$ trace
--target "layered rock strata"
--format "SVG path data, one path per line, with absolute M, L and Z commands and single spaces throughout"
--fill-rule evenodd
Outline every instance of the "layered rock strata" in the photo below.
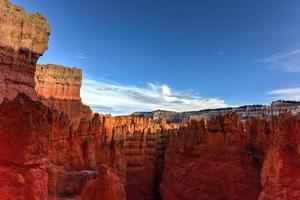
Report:
M 46 20 L 39 14 L 27 15 L 23 8 L 14 6 L 6 0 L 1 0 L 0 3 L 0 78 L 0 103 L 6 98 L 11 100 L 17 96 L 21 92 L 26 94 L 35 100 L 37 97 L 34 88 L 35 82 L 34 80 L 35 68 L 37 60 L 44 52 L 48 47 L 48 37 L 50 33 L 50 29 Z
M 37 94 L 39 98 L 45 105 L 49 107 L 57 110 L 62 111 L 69 115 L 69 118 L 77 123 L 82 117 L 92 117 L 92 112 L 90 108 L 82 104 L 80 94 L 80 90 L 82 82 L 82 71 L 77 68 L 69 68 L 59 65 L 50 64 L 44 65 L 39 65 L 39 63 L 36 67 L 35 78 L 35 89 Z
M 101 116 L 96 113 L 91 121 L 85 120 L 81 120 L 80 124 L 78 129 L 65 130 L 61 127 L 56 129 L 52 134 L 50 140 L 50 159 L 53 166 L 51 186 L 52 190 L 50 192 L 52 196 L 73 197 L 80 194 L 85 183 L 80 179 L 76 179 L 73 177 L 79 173 L 88 172 L 96 175 L 90 179 L 98 177 L 97 174 L 98 166 L 104 164 L 118 171 L 118 172 L 125 181 L 126 185 L 127 199 L 153 199 L 157 192 L 162 174 L 164 151 L 166 147 L 166 142 L 171 131 L 176 129 L 176 125 L 159 124 L 155 124 L 149 120 L 129 117 L 124 117 L 116 118 Z
M 231 199 L 237 199 L 250 200 L 257 199 L 261 200 L 282 199 L 300 199 L 300 187 L 298 183 L 300 154 L 299 155 L 300 118 L 289 114 L 281 115 L 270 119 L 256 118 L 241 121 L 238 115 L 234 114 L 224 116 L 218 116 L 206 122 L 202 121 L 193 121 L 187 126 L 180 129 L 176 134 L 172 134 L 170 143 L 166 152 L 165 159 L 163 178 L 160 188 L 162 199 L 197 199 L 201 200 L 212 199 L 216 200 Z
M 300 115 L 300 102 L 296 101 L 287 101 L 279 100 L 271 103 L 271 105 L 248 105 L 237 107 L 233 107 L 213 109 L 209 109 L 197 111 L 179 112 L 166 111 L 162 110 L 158 110 L 151 112 L 136 112 L 132 114 L 132 116 L 148 118 L 158 122 L 160 119 L 165 118 L 169 122 L 177 123 L 180 122 L 186 122 L 192 119 L 205 119 L 207 120 L 214 116 L 221 114 L 224 115 L 235 112 L 242 118 L 245 119 L 253 117 L 269 117 L 278 115 L 284 113 L 290 112 L 296 115 Z
M 82 199 L 87 200 L 96 200 L 100 199 L 113 200 L 126 200 L 126 195 L 124 185 L 124 180 L 122 180 L 118 174 L 118 172 L 111 169 L 105 166 L 101 166 L 99 170 L 99 177 L 101 177 L 101 179 L 97 179 L 88 184 L 85 188 L 81 196 Z
M 16 199 L 33 200 L 48 199 L 48 185 L 49 179 L 48 168 L 49 162 L 48 158 L 49 148 L 49 140 L 51 133 L 52 126 L 58 123 L 51 120 L 60 113 L 55 112 L 50 112 L 49 109 L 40 103 L 32 102 L 28 96 L 23 94 L 20 95 L 12 101 L 4 100 L 0 107 L 0 147 L 1 151 L 0 156 L 0 199 L 4 199 L 11 200 Z

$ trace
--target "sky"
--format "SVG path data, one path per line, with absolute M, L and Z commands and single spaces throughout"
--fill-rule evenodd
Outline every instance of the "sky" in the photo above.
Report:
M 52 63 L 80 67 L 83 71 L 83 84 L 81 90 L 81 95 L 83 102 L 89 105 L 96 111 L 116 115 L 129 114 L 135 111 L 149 111 L 157 109 L 180 111 L 233 106 L 248 104 L 268 104 L 274 100 L 281 99 L 300 100 L 300 0 L 277 1 L 271 0 L 159 0 L 28 0 L 10 0 L 15 4 L 22 6 L 30 13 L 38 12 L 46 17 L 51 27 L 51 34 L 49 42 L 49 48 L 39 60 L 39 63 Z

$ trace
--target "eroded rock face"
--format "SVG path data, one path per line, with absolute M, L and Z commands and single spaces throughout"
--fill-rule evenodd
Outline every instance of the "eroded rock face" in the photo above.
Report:
M 225 199 L 295 199 L 299 198 L 299 186 L 296 180 L 298 179 L 298 167 L 300 156 L 297 147 L 299 144 L 299 129 L 300 121 L 299 117 L 286 114 L 268 119 L 256 118 L 245 121 L 241 121 L 237 115 L 229 115 L 216 117 L 206 123 L 204 121 L 192 122 L 186 127 L 181 128 L 177 134 L 173 134 L 166 154 L 165 165 L 163 179 L 160 190 L 163 199 L 214 199 L 218 200 Z
M 48 199 L 48 174 L 47 170 L 48 160 L 47 156 L 49 149 L 48 147 L 49 137 L 51 133 L 51 114 L 60 115 L 57 113 L 52 113 L 44 106 L 40 103 L 33 103 L 27 95 L 20 95 L 12 101 L 5 100 L 0 107 L 0 147 L 1 151 L 0 156 L 0 199 L 22 199 L 26 200 L 33 199 L 38 200 L 40 199 Z
M 153 199 L 155 195 L 155 186 L 159 185 L 162 169 L 164 151 L 167 138 L 175 125 L 157 124 L 145 119 L 126 117 L 115 118 L 95 114 L 92 120 L 81 120 L 80 126 L 74 126 L 66 114 L 50 109 L 43 104 L 32 100 L 23 93 L 12 101 L 6 100 L 0 105 L 0 148 L 3 149 L 0 154 L 0 178 L 2 186 L 0 191 L 11 191 L 1 194 L 3 198 L 16 199 L 20 196 L 26 200 L 33 199 L 77 198 L 82 195 L 88 199 L 92 189 L 97 189 L 96 193 L 101 193 L 109 199 L 114 199 L 121 187 L 128 199 Z M 102 173 L 101 169 L 103 164 L 116 171 L 118 175 Z M 113 190 L 109 191 L 106 186 L 100 185 L 104 183 L 116 185 L 117 191 Z M 123 180 L 118 185 L 118 180 Z M 112 182 L 108 181 L 112 178 Z
M 126 194 L 124 185 L 125 181 L 124 181 L 116 170 L 113 170 L 108 167 L 104 165 L 101 165 L 98 170 L 99 176 L 100 178 L 93 181 L 88 184 L 83 191 L 81 197 L 82 200 L 98 200 L 102 199 L 109 200 L 126 200 Z
M 270 129 L 270 139 L 269 148 L 266 154 L 266 159 L 263 165 L 261 173 L 261 182 L 263 189 L 259 196 L 259 200 L 284 199 L 300 199 L 300 185 L 299 181 L 300 175 L 300 154 L 299 150 L 300 140 L 300 117 L 294 117 L 289 115 L 285 115 L 277 118 L 274 118 L 269 125 Z
M 82 104 L 80 94 L 80 90 L 82 82 L 82 70 L 75 68 L 70 68 L 59 65 L 47 64 L 49 65 L 39 65 L 39 63 L 36 67 L 35 78 L 35 89 L 37 93 L 39 98 L 43 103 L 49 107 L 66 113 L 72 121 L 77 122 L 82 118 L 92 118 L 92 112 L 90 108 Z
M 11 4 L 6 0 L 2 0 L 0 3 L 0 78 L 0 103 L 6 98 L 11 100 L 17 96 L 21 92 L 26 94 L 35 100 L 37 97 L 34 88 L 35 83 L 34 79 L 35 67 L 37 60 L 44 52 L 48 47 L 48 37 L 50 33 L 50 29 L 46 20 L 39 14 L 27 15 L 23 8 L 17 7 Z
M 166 142 L 172 130 L 176 128 L 176 125 L 160 124 L 156 124 L 146 119 L 127 117 L 119 117 L 115 118 L 107 116 L 101 116 L 96 113 L 91 121 L 86 120 L 82 120 L 78 128 L 71 127 L 69 131 L 62 131 L 62 127 L 58 127 L 53 130 L 50 140 L 50 158 L 52 165 L 52 169 L 50 178 L 51 188 L 50 192 L 51 196 L 71 197 L 81 194 L 84 184 L 87 183 L 86 179 L 76 178 L 76 174 L 87 170 L 91 173 L 97 172 L 98 167 L 104 164 L 116 170 L 126 182 L 126 193 L 128 199 L 153 199 L 156 194 L 162 174 L 164 149 L 166 148 Z M 97 175 L 88 180 L 96 178 L 102 179 L 100 175 Z
M 35 89 L 37 93 L 42 99 L 47 99 L 72 100 L 79 101 L 81 100 L 80 95 L 80 89 L 82 82 L 82 70 L 75 68 L 68 68 L 63 66 L 50 64 L 46 65 L 42 65 L 38 64 L 36 67 L 35 80 L 36 82 Z
M 208 109 L 196 111 L 180 112 L 176 112 L 160 110 L 156 110 L 151 112 L 136 112 L 131 115 L 140 117 L 153 119 L 154 121 L 158 121 L 162 118 L 165 118 L 169 122 L 177 123 L 180 122 L 186 122 L 190 120 L 200 119 L 204 119 L 208 120 L 212 117 L 220 114 L 224 115 L 232 113 L 236 113 L 243 119 L 255 117 L 263 117 L 261 116 L 267 117 L 274 116 L 285 113 L 290 112 L 296 115 L 300 115 L 300 101 L 293 101 L 277 100 L 279 101 L 274 101 L 269 105 L 246 105 L 238 107 L 232 107 L 213 109 Z

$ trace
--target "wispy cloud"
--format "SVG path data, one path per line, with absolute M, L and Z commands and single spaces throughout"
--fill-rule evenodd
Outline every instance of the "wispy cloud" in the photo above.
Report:
M 268 94 L 273 96 L 278 99 L 282 99 L 295 100 L 300 100 L 300 87 L 296 87 L 294 88 L 289 88 L 279 89 L 268 92 Z
M 280 53 L 274 54 L 266 58 L 259 60 L 259 61 L 267 64 L 270 65 L 271 68 L 280 69 L 281 69 L 287 72 L 300 72 L 300 48 L 289 52 Z
M 84 103 L 91 106 L 94 111 L 102 113 L 110 113 L 114 115 L 121 115 L 130 114 L 136 111 L 150 111 L 158 109 L 177 111 L 197 110 L 211 108 L 227 107 L 227 104 L 222 100 L 215 98 L 211 98 L 205 99 L 189 91 L 180 91 L 171 89 L 167 84 L 157 84 L 149 83 L 144 87 L 123 85 L 105 80 L 94 80 L 89 78 L 85 78 L 82 86 L 81 93 L 82 99 Z
M 89 56 L 84 53 L 80 52 L 78 52 L 78 58 L 81 59 L 91 59 L 93 58 Z

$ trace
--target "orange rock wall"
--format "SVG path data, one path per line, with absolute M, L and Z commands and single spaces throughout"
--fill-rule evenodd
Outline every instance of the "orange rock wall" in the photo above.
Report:
M 92 112 L 90 108 L 82 104 L 80 95 L 80 91 L 82 80 L 82 70 L 75 68 L 70 68 L 59 65 L 48 64 L 46 65 L 39 65 L 39 63 L 36 67 L 35 78 L 35 89 L 38 96 L 41 101 L 47 106 L 54 109 L 65 112 L 69 117 L 72 121 L 77 122 L 83 117 L 92 118 Z
M 225 199 L 258 199 L 262 200 L 281 199 L 296 199 L 300 198 L 300 188 L 297 180 L 299 176 L 298 167 L 300 156 L 298 150 L 300 131 L 299 133 L 300 118 L 287 114 L 269 119 L 264 119 L 256 118 L 245 121 L 240 121 L 237 115 L 228 115 L 224 117 L 216 117 L 206 123 L 204 121 L 192 122 L 186 127 L 182 127 L 178 133 L 172 135 L 165 157 L 163 179 L 160 188 L 162 199 L 197 199 L 201 200 L 210 199 L 214 199 L 218 200 Z
M 125 181 L 126 185 L 127 199 L 153 199 L 155 194 L 153 191 L 157 191 L 162 173 L 163 157 L 166 146 L 166 142 L 171 131 L 175 129 L 177 125 L 157 124 L 145 119 L 129 117 L 121 117 L 115 118 L 103 116 L 95 114 L 92 120 L 81 120 L 78 129 L 71 126 L 69 131 L 61 127 L 55 127 L 50 138 L 50 158 L 53 168 L 50 178 L 51 187 L 50 194 L 56 196 L 73 197 L 80 194 L 85 183 L 80 180 L 73 177 L 87 170 L 92 174 L 97 172 L 99 166 L 103 164 L 107 165 L 117 171 Z
M 14 6 L 6 0 L 2 0 L 0 3 L 0 77 L 0 103 L 6 98 L 11 100 L 17 96 L 20 92 L 25 93 L 33 99 L 37 99 L 37 97 L 34 88 L 35 83 L 34 79 L 35 67 L 37 60 L 44 52 L 48 47 L 48 37 L 50 33 L 50 29 L 46 20 L 40 14 L 27 15 L 23 8 Z
M 35 78 L 36 86 L 35 84 L 35 89 L 37 93 L 41 98 L 46 99 L 51 99 L 70 100 L 74 100 L 81 101 L 80 94 L 80 89 L 82 81 L 82 73 L 80 69 L 74 68 L 69 68 L 58 65 L 52 65 L 50 64 L 46 65 L 42 65 L 38 64 L 36 67 Z

